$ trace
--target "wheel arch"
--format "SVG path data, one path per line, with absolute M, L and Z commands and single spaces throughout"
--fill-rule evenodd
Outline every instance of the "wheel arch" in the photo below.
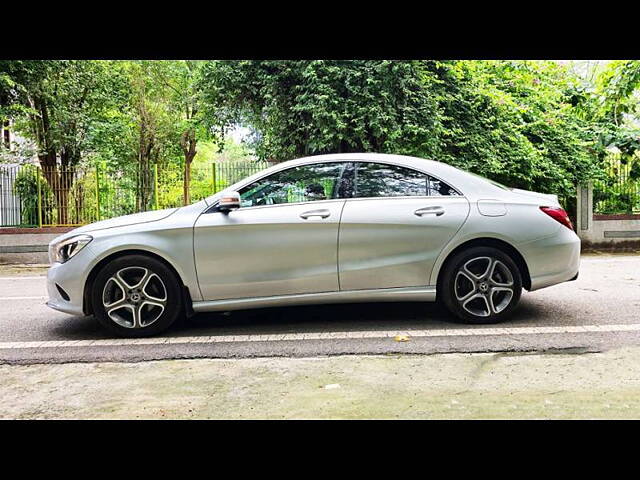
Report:
M 514 246 L 507 242 L 496 238 L 486 237 L 482 237 L 469 240 L 462 243 L 449 252 L 440 267 L 438 272 L 436 292 L 441 291 L 441 284 L 445 269 L 453 257 L 460 252 L 466 249 L 479 246 L 492 247 L 500 250 L 512 258 L 518 268 L 522 278 L 522 284 L 525 289 L 531 290 L 531 278 L 528 266 L 523 256 Z
M 165 258 L 158 254 L 148 250 L 138 249 L 127 249 L 114 252 L 108 255 L 95 264 L 89 273 L 85 282 L 83 293 L 83 310 L 86 315 L 93 314 L 93 307 L 91 297 L 91 293 L 96 276 L 103 267 L 110 262 L 118 258 L 129 255 L 142 255 L 154 258 L 162 263 L 170 269 L 178 280 L 180 288 L 186 297 L 183 302 L 192 310 L 190 294 L 181 276 L 172 263 Z

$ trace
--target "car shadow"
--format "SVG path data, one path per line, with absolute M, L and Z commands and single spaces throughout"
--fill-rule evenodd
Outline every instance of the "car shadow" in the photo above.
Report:
M 65 317 L 63 322 L 56 322 L 50 332 L 54 338 L 47 338 L 47 340 L 64 340 L 68 341 L 79 340 L 109 339 L 114 337 L 111 333 L 105 330 L 97 321 L 93 316 L 85 317 L 72 317 Z
M 234 311 L 221 313 L 200 313 L 189 319 L 183 319 L 172 326 L 163 336 L 237 335 L 318 332 L 337 332 L 391 330 L 408 330 L 438 328 L 469 328 L 469 325 L 459 323 L 444 307 L 437 303 L 405 302 L 395 303 L 371 303 L 337 304 L 280 307 Z M 93 317 L 72 317 L 68 321 L 56 324 L 52 333 L 59 339 L 71 340 L 94 339 L 107 339 L 115 337 L 101 327 Z M 540 323 L 540 308 L 523 298 L 516 312 L 504 325 L 521 326 Z
M 322 331 L 328 328 L 337 331 L 341 329 L 388 329 L 392 326 L 413 324 L 427 320 L 438 322 L 452 321 L 450 315 L 438 305 L 431 303 L 358 303 L 356 304 L 337 304 L 282 307 L 235 311 L 222 313 L 205 313 L 196 315 L 188 322 L 192 325 L 206 327 L 242 329 L 247 328 L 254 330 L 258 328 L 270 331 L 279 330 L 290 332 L 303 328 L 307 331 Z
M 222 335 L 228 335 L 318 332 L 329 331 L 333 332 L 348 331 L 405 330 L 432 328 L 468 328 L 470 326 L 459 322 L 439 303 L 399 302 L 397 303 L 372 303 L 338 304 L 269 308 L 218 313 L 201 313 L 174 327 L 172 331 L 179 335 L 195 335 L 216 333 Z M 535 318 L 536 306 L 523 303 L 508 321 L 511 326 L 531 322 L 524 319 Z

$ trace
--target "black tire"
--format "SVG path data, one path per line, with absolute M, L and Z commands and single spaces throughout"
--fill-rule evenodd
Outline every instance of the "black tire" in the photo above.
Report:
M 183 311 L 183 301 L 179 280 L 170 268 L 155 258 L 138 254 L 118 257 L 104 266 L 96 276 L 91 293 L 94 314 L 99 323 L 112 332 L 123 337 L 143 337 L 157 334 L 165 330 L 176 321 Z M 147 286 L 147 291 L 139 291 L 145 286 L 141 286 L 136 289 L 126 289 L 125 295 L 131 295 L 122 299 L 128 303 L 122 306 L 120 310 L 110 311 L 114 318 L 108 315 L 103 299 L 116 297 L 114 302 L 106 301 L 109 306 L 118 305 L 123 285 L 128 286 L 136 281 L 136 276 L 145 275 L 145 270 L 156 276 L 151 278 Z M 146 314 L 150 322 L 146 325 L 142 322 L 138 322 L 136 327 L 133 310 L 142 312 L 141 317 Z M 123 272 L 120 276 L 129 282 L 118 283 L 114 278 L 118 272 Z M 161 305 L 150 305 L 149 302 L 158 303 Z
M 457 254 L 446 264 L 440 287 L 441 299 L 448 310 L 454 315 L 456 320 L 470 324 L 483 324 L 498 323 L 505 320 L 512 314 L 518 303 L 522 292 L 522 279 L 519 269 L 511 257 L 502 251 L 492 247 L 481 247 L 472 247 Z M 485 258 L 497 260 L 492 280 L 478 280 L 482 275 L 484 265 L 491 266 L 490 261 L 482 260 Z M 511 296 L 508 290 L 512 290 Z

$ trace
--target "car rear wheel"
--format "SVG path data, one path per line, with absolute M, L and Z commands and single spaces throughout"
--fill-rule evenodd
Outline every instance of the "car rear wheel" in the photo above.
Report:
M 95 278 L 92 294 L 92 302 L 95 316 L 100 323 L 113 332 L 124 337 L 142 337 L 156 334 L 168 328 L 178 317 L 181 311 L 181 293 L 178 280 L 173 272 L 163 263 L 157 259 L 141 255 L 127 255 L 116 259 L 105 265 Z
M 514 261 L 505 253 L 495 248 L 489 247 L 473 247 L 457 254 L 446 266 L 441 287 L 443 293 L 442 298 L 449 311 L 458 319 L 466 323 L 481 324 L 501 322 L 509 317 L 517 305 L 521 295 L 522 287 L 522 281 L 520 272 Z

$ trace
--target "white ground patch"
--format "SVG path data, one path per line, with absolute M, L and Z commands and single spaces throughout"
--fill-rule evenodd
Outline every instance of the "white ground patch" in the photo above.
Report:
M 41 276 L 22 276 L 14 275 L 16 276 L 0 277 L 0 281 L 5 280 L 9 281 L 22 280 L 47 279 L 45 278 L 47 277 L 43 275 Z
M 408 330 L 334 332 L 318 332 L 283 334 L 237 335 L 201 336 L 187 337 L 159 337 L 135 339 L 114 339 L 92 340 L 56 341 L 6 342 L 0 342 L 0 349 L 31 349 L 65 347 L 86 347 L 142 345 L 183 344 L 236 343 L 241 342 L 268 342 L 322 340 L 347 340 L 371 338 L 392 338 L 398 336 L 406 336 L 410 338 L 429 337 L 480 336 L 526 335 L 547 334 L 602 333 L 614 332 L 640 331 L 640 324 L 594 325 L 551 327 L 474 328 L 448 329 Z
M 4 301 L 23 300 L 42 300 L 48 298 L 45 296 L 11 296 L 7 297 L 0 297 L 0 301 Z

